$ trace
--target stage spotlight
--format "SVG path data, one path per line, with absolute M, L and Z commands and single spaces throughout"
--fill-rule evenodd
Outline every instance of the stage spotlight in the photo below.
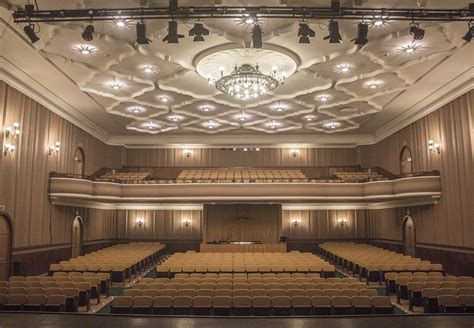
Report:
M 179 38 L 184 38 L 184 35 L 182 35 L 178 34 L 178 25 L 176 21 L 169 21 L 168 24 L 168 34 L 163 38 L 163 42 L 172 43 L 179 43 Z
M 204 35 L 209 35 L 209 30 L 204 27 L 202 23 L 196 23 L 193 28 L 189 31 L 189 36 L 194 36 L 193 40 L 194 42 L 199 41 L 204 41 Z
M 82 39 L 85 41 L 91 41 L 93 40 L 94 26 L 92 25 L 87 25 L 84 30 L 82 34 Z
M 253 48 L 262 48 L 262 31 L 259 25 L 257 24 L 256 23 L 252 30 L 252 34 Z
M 421 40 L 423 39 L 425 34 L 425 30 L 420 28 L 418 24 L 412 24 L 409 31 L 410 35 L 412 35 L 414 40 Z
M 315 37 L 315 32 L 305 23 L 300 23 L 299 26 L 298 35 L 299 39 L 299 43 L 308 44 L 310 43 L 309 37 Z
M 339 32 L 339 29 L 338 22 L 334 20 L 331 20 L 328 27 L 329 35 L 324 38 L 324 40 L 325 40 L 329 39 L 329 43 L 340 43 L 342 42 L 342 38 Z
M 368 33 L 369 29 L 368 24 L 362 23 L 362 22 L 358 24 L 357 37 L 351 41 L 355 41 L 354 43 L 357 45 L 363 45 L 367 44 L 368 40 Z
M 139 44 L 143 45 L 148 44 L 152 41 L 146 37 L 146 26 L 144 22 L 138 22 L 136 25 L 136 32 L 137 36 L 136 43 Z
M 32 24 L 25 26 L 24 29 L 25 34 L 27 35 L 31 42 L 33 44 L 38 41 L 39 41 L 39 37 L 36 34 L 34 30 L 34 25 Z
M 467 33 L 463 36 L 463 40 L 465 40 L 467 42 L 471 42 L 472 39 L 474 35 L 474 24 L 470 23 L 468 25 L 468 29 Z

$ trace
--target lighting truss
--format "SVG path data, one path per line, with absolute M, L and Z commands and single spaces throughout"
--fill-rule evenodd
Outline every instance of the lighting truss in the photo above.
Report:
M 340 7 L 335 9 L 330 7 L 314 7 L 240 6 L 198 7 L 147 7 L 111 9 L 113 8 L 91 9 L 36 10 L 31 8 L 16 10 L 13 14 L 14 22 L 19 23 L 50 22 L 95 21 L 112 21 L 118 18 L 141 21 L 146 20 L 164 19 L 168 20 L 177 19 L 191 19 L 195 20 L 204 19 L 222 18 L 241 19 L 243 15 L 252 15 L 259 18 L 282 18 L 299 20 L 312 19 L 361 20 L 371 17 L 387 17 L 392 21 L 468 21 L 473 19 L 474 14 L 469 8 L 474 7 L 471 3 L 468 8 L 441 9 L 417 8 L 386 8 Z

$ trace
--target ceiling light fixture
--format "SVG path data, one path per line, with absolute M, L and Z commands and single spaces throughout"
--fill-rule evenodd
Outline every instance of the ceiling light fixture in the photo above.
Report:
M 263 45 L 262 40 L 262 31 L 259 25 L 257 24 L 255 24 L 252 30 L 252 44 L 253 48 L 258 48 L 256 49 L 262 48 Z
M 211 112 L 215 110 L 215 107 L 210 105 L 201 105 L 203 106 L 199 106 L 199 110 L 203 112 Z
M 357 36 L 355 39 L 351 40 L 352 42 L 353 40 L 356 45 L 363 45 L 367 44 L 368 40 L 368 34 L 369 28 L 368 24 L 361 22 L 358 25 L 357 32 Z
M 271 129 L 275 129 L 279 127 L 280 125 L 280 124 L 276 122 L 273 120 L 273 121 L 268 124 L 268 125 Z
M 274 111 L 279 112 L 284 112 L 286 110 L 285 106 L 280 103 L 282 102 L 278 102 L 276 106 L 274 107 L 273 108 Z
M 249 115 L 242 111 L 239 115 L 239 120 L 242 121 L 246 121 L 249 117 Z
M 175 122 L 180 122 L 184 120 L 184 117 L 182 116 L 176 115 L 172 115 L 168 117 L 168 120 Z
M 324 125 L 326 128 L 333 129 L 337 128 L 339 125 L 339 123 L 332 121 Z
M 376 28 L 380 28 L 389 25 L 388 18 L 388 17 L 383 15 L 381 16 L 377 16 L 372 19 L 369 23 L 370 26 Z
M 213 129 L 217 127 L 217 124 L 216 123 L 212 121 L 208 121 L 206 124 L 206 127 L 209 129 Z
M 122 19 L 118 19 L 113 22 L 113 23 L 115 27 L 119 28 L 123 28 L 128 27 L 128 22 L 126 20 Z
M 310 37 L 315 37 L 315 32 L 305 23 L 300 23 L 298 32 L 299 42 L 301 44 L 309 44 L 310 42 Z
M 124 86 L 124 84 L 118 81 L 113 81 L 108 84 L 111 89 L 116 91 L 121 90 Z
M 345 73 L 349 72 L 350 68 L 350 65 L 348 64 L 340 64 L 335 67 L 335 71 L 338 73 Z
M 251 98 L 256 98 L 269 92 L 278 87 L 279 82 L 283 84 L 285 80 L 285 75 L 281 73 L 281 77 L 277 77 L 276 67 L 272 67 L 272 72 L 268 75 L 261 72 L 258 65 L 254 66 L 248 64 L 244 64 L 239 67 L 237 64 L 231 74 L 225 75 L 224 70 L 224 66 L 220 68 L 221 77 L 215 82 L 210 76 L 208 79 L 210 85 L 215 84 L 216 89 L 233 97 L 238 100 L 247 100 Z
M 178 34 L 178 25 L 176 21 L 169 21 L 168 24 L 168 34 L 164 37 L 162 41 L 164 42 L 178 44 L 180 38 L 184 38 L 184 35 Z
M 375 89 L 381 86 L 382 82 L 382 81 L 375 80 L 371 80 L 366 83 L 366 86 L 371 89 Z
M 132 113 L 139 114 L 139 113 L 143 113 L 147 110 L 145 108 L 138 106 L 132 106 L 127 109 L 127 110 Z
M 91 55 L 95 55 L 97 51 L 97 48 L 93 46 L 87 45 L 76 45 L 75 47 L 74 45 L 74 50 L 78 53 L 85 56 Z
M 144 64 L 146 65 L 142 65 L 141 68 L 142 69 L 144 73 L 148 74 L 152 74 L 156 72 L 155 69 L 156 68 L 152 65 Z
M 171 98 L 165 95 L 159 95 L 161 96 L 157 96 L 157 99 L 161 102 L 166 103 L 170 101 L 171 99 Z
M 329 38 L 329 43 L 340 43 L 342 42 L 342 38 L 339 32 L 339 29 L 338 22 L 334 20 L 331 20 L 328 27 L 329 35 L 323 38 L 324 40 L 328 40 Z
M 412 35 L 414 40 L 421 40 L 423 39 L 425 34 L 425 30 L 419 27 L 419 24 L 415 23 L 411 23 L 409 31 L 410 35 Z
M 209 34 L 209 30 L 204 27 L 202 23 L 196 23 L 193 28 L 189 31 L 189 36 L 194 36 L 193 41 L 195 42 L 200 41 L 204 41 L 204 36 L 210 35 Z
M 136 37 L 137 35 L 136 43 L 140 45 L 145 45 L 150 43 L 152 41 L 146 37 L 146 26 L 144 22 L 142 21 L 143 22 L 138 22 L 136 25 Z
M 35 31 L 34 30 L 34 24 L 29 24 L 24 27 L 24 31 L 26 35 L 27 35 L 30 40 L 31 43 L 33 44 L 38 41 L 39 41 L 39 37 L 37 36 Z
M 468 30 L 465 35 L 461 38 L 467 42 L 471 42 L 471 41 L 474 36 L 474 24 L 471 22 L 469 22 L 468 25 Z
M 402 53 L 407 54 L 411 54 L 416 52 L 417 50 L 421 48 L 421 45 L 419 45 L 412 43 L 414 44 L 405 45 L 407 46 L 402 46 L 401 49 Z
M 313 115 L 307 115 L 303 117 L 303 119 L 309 122 L 315 119 L 315 116 Z
M 93 40 L 93 34 L 95 30 L 93 25 L 87 25 L 84 30 L 82 34 L 82 39 L 89 42 Z
M 159 125 L 151 121 L 149 121 L 143 125 L 146 128 L 150 130 L 157 129 L 159 128 Z
M 324 94 L 322 95 L 318 95 L 318 97 L 319 101 L 324 102 L 328 101 L 330 97 L 329 96 L 329 95 Z

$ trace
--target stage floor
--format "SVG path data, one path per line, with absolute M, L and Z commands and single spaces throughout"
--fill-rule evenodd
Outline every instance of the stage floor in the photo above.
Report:
M 238 328 L 292 328 L 337 327 L 357 327 L 364 328 L 377 327 L 403 328 L 418 327 L 474 327 L 474 315 L 416 315 L 356 317 L 344 317 L 292 318 L 236 318 L 174 317 L 133 316 L 82 314 L 4 313 L 0 314 L 0 328 L 13 327 L 65 327 L 70 328 L 99 327 L 103 328 L 148 327 L 204 328 L 215 327 L 223 328 L 227 327 Z

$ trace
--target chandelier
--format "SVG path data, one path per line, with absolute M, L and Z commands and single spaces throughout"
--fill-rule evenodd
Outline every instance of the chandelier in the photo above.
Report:
M 263 74 L 259 69 L 259 65 L 253 66 L 248 64 L 244 64 L 239 67 L 236 65 L 233 71 L 229 75 L 224 75 L 224 67 L 220 68 L 221 76 L 218 80 L 212 80 L 209 76 L 208 79 L 210 85 L 215 85 L 216 89 L 222 92 L 230 95 L 239 100 L 246 100 L 263 95 L 273 90 L 278 87 L 279 83 L 283 84 L 285 80 L 285 76 L 283 75 L 279 78 L 276 77 L 277 73 L 277 68 L 274 66 L 270 75 Z

